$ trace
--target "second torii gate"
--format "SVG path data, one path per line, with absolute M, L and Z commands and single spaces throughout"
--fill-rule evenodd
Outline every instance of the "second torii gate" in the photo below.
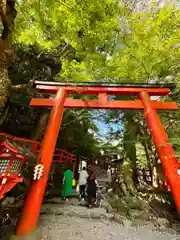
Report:
M 25 201 L 23 210 L 17 226 L 15 239 L 30 239 L 29 237 L 36 231 L 39 214 L 52 161 L 54 151 L 63 115 L 64 108 L 114 109 L 129 110 L 144 110 L 144 115 L 157 150 L 159 154 L 167 179 L 169 185 L 176 203 L 177 208 L 180 214 L 180 177 L 178 174 L 179 165 L 174 152 L 171 146 L 168 142 L 168 138 L 161 123 L 156 110 L 177 110 L 178 108 L 175 102 L 169 102 L 151 101 L 150 96 L 165 96 L 169 94 L 172 87 L 172 85 L 168 85 L 164 86 L 152 84 L 146 85 L 121 84 L 79 83 L 70 83 L 48 82 L 34 81 L 33 83 L 37 90 L 45 93 L 56 94 L 56 98 L 38 99 L 32 99 L 29 106 L 38 107 L 52 108 L 48 125 L 44 137 L 40 153 L 39 158 L 44 166 L 44 174 L 39 180 L 33 181 L 29 192 Z M 98 99 L 92 100 L 73 99 L 69 96 L 75 94 L 79 94 L 96 95 Z M 108 95 L 125 96 L 137 96 L 137 100 L 129 100 L 125 101 L 119 100 L 108 100 Z

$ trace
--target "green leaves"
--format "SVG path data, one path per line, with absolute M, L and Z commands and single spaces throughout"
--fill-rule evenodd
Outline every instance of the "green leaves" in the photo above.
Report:
M 53 49 L 58 46 L 62 41 L 62 40 L 68 43 L 70 42 L 73 47 L 77 49 L 86 49 L 94 47 L 94 44 L 103 44 L 105 40 L 112 36 L 112 30 L 117 29 L 118 24 L 117 20 L 117 16 L 114 12 L 116 4 L 112 1 L 108 1 L 104 0 L 100 1 L 78 1 L 72 0 L 60 1 L 62 0 L 54 1 L 32 1 L 26 0 L 19 4 L 19 19 L 21 19 L 21 25 L 28 26 L 28 30 L 26 27 L 24 32 L 19 31 L 20 35 L 16 39 L 23 42 L 24 37 L 29 37 L 29 41 L 35 41 L 43 45 L 45 48 L 51 45 Z M 25 9 L 27 6 L 30 18 L 30 19 L 21 16 L 26 13 Z
M 89 111 L 85 110 L 78 111 L 76 110 L 66 110 L 64 115 L 62 127 L 60 132 L 59 137 L 57 142 L 58 146 L 71 152 L 73 152 L 79 156 L 79 155 L 86 156 L 91 156 L 94 154 L 99 154 L 100 149 L 98 141 L 95 137 L 94 134 L 95 134 L 97 130 L 95 125 L 94 124 L 91 120 L 92 115 Z
M 174 6 L 166 5 L 160 9 L 155 5 L 150 9 L 143 12 L 129 12 L 129 9 L 118 1 L 108 0 L 103 0 L 99 1 L 93 0 L 77 1 L 79 0 L 36 1 L 25 0 L 19 4 L 18 11 L 18 16 L 16 20 L 16 25 L 15 40 L 19 43 L 33 44 L 37 43 L 44 49 L 58 54 L 62 63 L 62 71 L 58 76 L 57 80 L 71 79 L 77 81 L 88 81 L 96 79 L 106 79 L 126 81 L 139 81 L 143 82 L 151 79 L 155 77 L 161 78 L 171 74 L 176 75 L 178 71 L 180 53 L 179 42 L 180 32 L 179 28 L 180 20 L 180 13 Z M 72 59 L 68 57 L 70 50 L 67 45 L 71 46 L 75 54 Z M 58 52 L 59 46 L 65 43 L 65 48 Z
M 157 4 L 153 4 L 152 8 L 146 9 L 142 12 L 132 11 L 126 6 L 120 2 L 115 0 L 86 0 L 82 1 L 78 0 L 45 0 L 41 1 L 37 0 L 24 0 L 19 3 L 18 8 L 18 15 L 16 19 L 14 37 L 15 43 L 31 44 L 39 47 L 40 51 L 44 52 L 48 52 L 57 57 L 62 64 L 60 72 L 56 77 L 56 81 L 86 81 L 97 80 L 135 82 L 144 82 L 153 79 L 163 79 L 167 76 L 173 76 L 179 79 L 180 53 L 179 43 L 180 35 L 180 11 L 174 6 L 168 4 L 161 8 L 157 7 Z M 179 98 L 179 93 L 177 93 L 177 101 Z
M 119 16 L 120 12 L 119 2 L 115 0 L 111 0 L 91 1 L 87 0 L 83 1 L 74 0 L 56 1 L 52 0 L 50 1 L 26 0 L 19 3 L 18 10 L 18 14 L 16 22 L 16 28 L 14 34 L 14 39 L 16 43 L 30 44 L 32 45 L 36 44 L 40 45 L 42 49 L 58 54 L 63 64 L 62 73 L 58 77 L 58 81 L 67 78 L 77 80 L 84 80 L 88 81 L 95 77 L 101 78 L 102 68 L 106 59 L 106 52 L 108 52 L 110 47 L 109 43 L 115 38 L 120 28 Z M 66 47 L 68 44 L 75 52 L 73 59 L 69 59 L 70 49 Z M 65 47 L 59 53 L 58 48 L 65 43 Z
M 107 64 L 109 68 L 113 70 L 112 72 L 108 71 L 109 75 L 112 73 L 114 78 L 117 77 L 126 81 L 139 81 L 143 82 L 147 80 L 155 77 L 159 77 L 166 76 L 170 74 L 177 74 L 178 70 L 179 60 L 179 49 L 177 49 L 178 44 L 179 40 L 178 40 L 180 32 L 179 27 L 180 16 L 180 12 L 173 7 L 168 5 L 158 11 L 154 8 L 144 12 L 132 13 L 126 20 L 126 26 L 124 36 L 123 47 L 115 51 L 111 59 Z

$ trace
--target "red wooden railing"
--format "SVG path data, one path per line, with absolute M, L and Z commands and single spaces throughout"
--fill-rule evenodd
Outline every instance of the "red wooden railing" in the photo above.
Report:
M 24 138 L 16 137 L 17 136 L 12 136 L 2 132 L 0 132 L 0 137 L 5 137 L 5 139 L 9 140 L 16 145 L 16 143 L 20 143 L 21 147 L 22 146 L 28 143 L 30 151 L 35 154 L 39 152 L 41 147 L 41 143 L 37 141 Z M 53 160 L 54 164 L 56 162 L 62 163 L 67 162 L 71 162 L 76 161 L 77 158 L 76 155 L 70 153 L 64 150 L 57 148 L 56 147 L 54 154 Z M 0 149 L 0 153 L 1 155 L 1 151 Z M 15 152 L 15 149 L 14 150 Z M 18 150 L 17 151 L 18 153 Z
M 32 154 L 36 154 L 40 152 L 41 147 L 41 143 L 37 141 L 17 137 L 8 135 L 8 134 L 1 132 L 0 133 L 0 200 L 4 195 L 4 194 L 12 189 L 18 182 L 22 182 L 24 180 L 23 179 L 20 175 L 22 169 L 25 162 L 26 161 L 30 161 L 32 157 L 28 155 L 27 148 Z M 76 159 L 77 159 L 76 155 L 70 153 L 56 147 L 53 158 L 53 163 L 75 163 Z M 41 162 L 39 160 L 37 157 L 37 164 Z M 26 150 L 25 148 L 26 145 Z

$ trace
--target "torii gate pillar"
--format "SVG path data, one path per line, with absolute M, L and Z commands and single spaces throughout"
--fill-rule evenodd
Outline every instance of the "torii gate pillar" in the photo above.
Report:
M 148 125 L 149 129 L 157 150 L 159 154 L 162 165 L 167 178 L 167 181 L 171 189 L 174 198 L 176 203 L 177 209 L 180 215 L 180 177 L 178 174 L 179 164 L 176 158 L 174 150 L 168 142 L 168 138 L 158 115 L 152 104 L 152 102 L 147 91 L 143 91 L 139 93 L 139 97 L 142 101 L 144 105 L 144 113 L 146 121 Z
M 38 219 L 40 212 L 41 205 L 43 200 L 45 190 L 51 165 L 54 152 L 62 118 L 64 109 L 64 102 L 66 98 L 66 91 L 63 89 L 59 89 L 56 95 L 56 103 L 52 109 L 46 132 L 42 143 L 39 155 L 40 162 L 42 163 L 44 167 L 43 176 L 38 180 L 33 181 L 25 201 L 22 213 L 17 225 L 16 236 L 13 236 L 11 240 L 20 239 L 26 240 L 27 239 L 40 240 L 39 233 L 36 229 Z

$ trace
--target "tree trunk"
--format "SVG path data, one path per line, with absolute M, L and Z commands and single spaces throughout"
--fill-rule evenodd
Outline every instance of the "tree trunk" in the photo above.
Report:
M 151 161 L 151 165 L 152 177 L 152 186 L 154 187 L 158 187 L 159 185 L 159 176 L 158 176 L 156 167 L 158 160 L 159 157 L 156 150 L 154 151 L 153 147 L 153 143 L 151 138 L 150 137 L 147 141 L 147 146 L 146 144 L 148 152 L 150 152 L 151 158 L 149 155 L 149 160 Z
M 145 152 L 147 161 L 149 170 L 150 171 L 151 185 L 153 182 L 153 172 L 151 163 L 151 159 L 150 159 L 147 145 L 146 141 L 144 139 L 143 144 L 142 142 Z
M 15 18 L 17 13 L 15 7 L 15 1 L 11 0 L 6 0 L 5 8 L 7 9 L 3 10 L 3 5 L 1 0 L 0 11 L 0 15 L 3 26 L 3 28 L 0 43 L 0 112 L 1 116 L 0 117 L 2 117 L 4 108 L 6 104 L 11 86 L 11 83 L 8 76 L 8 68 L 10 61 L 14 61 L 15 60 L 15 56 L 14 56 L 10 46 L 11 46 L 11 36 L 13 24 Z
M 153 152 L 154 157 L 153 172 L 153 186 L 155 187 L 159 187 L 160 185 L 160 181 L 161 181 L 160 177 L 158 173 L 157 167 L 159 158 L 159 156 L 156 150 Z
M 137 127 L 135 123 L 133 121 L 133 116 L 134 114 L 128 112 L 126 113 L 125 114 L 125 118 L 126 122 L 125 123 L 124 142 L 124 159 L 122 167 L 124 176 L 124 181 L 128 190 L 131 195 L 135 195 L 136 193 L 136 186 L 138 183 L 137 169 L 136 156 L 136 148 L 135 144 L 137 139 Z
M 43 138 L 48 122 L 50 113 L 48 113 L 50 112 L 46 110 L 46 111 L 41 114 L 40 117 L 40 118 L 36 126 L 36 128 L 35 132 L 32 133 L 32 139 L 36 141 L 40 141 L 41 142 Z
M 113 192 L 119 196 L 121 197 L 123 196 L 127 196 L 128 194 L 127 183 L 126 185 L 125 180 L 123 172 L 124 171 L 123 167 L 123 163 L 120 163 L 118 167 L 117 166 L 117 171 L 113 174 L 115 175 L 114 178 L 114 182 L 112 182 L 113 186 Z

